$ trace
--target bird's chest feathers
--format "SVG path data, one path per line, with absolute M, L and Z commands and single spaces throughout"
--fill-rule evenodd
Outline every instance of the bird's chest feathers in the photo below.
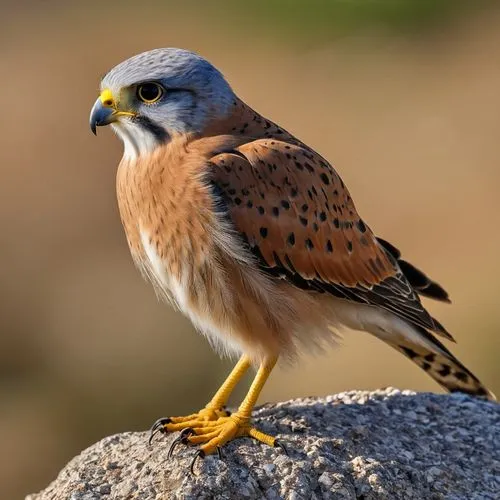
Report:
M 141 271 L 153 284 L 158 293 L 174 301 L 181 309 L 185 309 L 190 296 L 194 293 L 194 276 L 199 275 L 199 270 L 207 265 L 212 246 L 211 228 L 213 225 L 210 193 L 198 169 L 181 154 L 173 154 L 167 150 L 161 154 L 155 154 L 138 160 L 134 162 L 122 161 L 117 173 L 117 194 L 121 217 L 134 261 Z

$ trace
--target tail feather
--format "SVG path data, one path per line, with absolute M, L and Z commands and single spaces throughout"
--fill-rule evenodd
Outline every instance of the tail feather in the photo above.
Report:
M 378 316 L 377 321 L 372 314 L 370 320 L 365 316 L 361 328 L 369 331 L 403 354 L 425 371 L 439 384 L 451 392 L 462 392 L 489 400 L 496 400 L 495 395 L 486 388 L 473 373 L 468 370 L 439 340 L 426 329 L 414 323 L 395 318 L 387 323 L 387 316 Z M 447 292 L 438 284 L 417 268 L 401 258 L 401 252 L 390 243 L 381 238 L 377 238 L 379 243 L 391 257 L 396 260 L 404 276 L 416 292 L 420 295 L 446 302 L 450 302 Z M 432 318 L 434 326 L 433 332 L 454 341 L 452 337 L 436 319 Z
M 451 302 L 447 293 L 446 290 L 420 270 L 405 260 L 401 259 L 401 252 L 395 247 L 392 244 L 381 238 L 377 238 L 378 241 L 389 254 L 396 259 L 401 270 L 408 281 L 419 295 L 428 297 L 437 300 L 445 302 Z
M 421 338 L 425 342 L 417 342 L 407 337 L 403 338 L 399 337 L 396 342 L 391 342 L 384 338 L 387 343 L 410 359 L 427 373 L 439 384 L 450 392 L 460 392 L 483 398 L 492 401 L 496 400 L 495 395 L 484 386 L 473 373 L 466 368 L 444 345 L 425 329 L 412 325 L 412 328 L 416 329 Z

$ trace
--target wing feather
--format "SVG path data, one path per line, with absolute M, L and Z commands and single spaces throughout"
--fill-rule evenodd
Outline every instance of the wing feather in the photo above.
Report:
M 399 251 L 383 240 L 379 241 L 358 214 L 348 190 L 332 166 L 316 153 L 305 146 L 272 139 L 259 139 L 240 145 L 231 151 L 215 154 L 212 158 L 212 181 L 222 195 L 232 222 L 258 260 L 260 267 L 267 272 L 287 280 L 302 288 L 328 293 L 344 299 L 381 307 L 417 325 L 448 335 L 442 326 L 433 320 L 422 305 L 415 290 L 405 276 L 398 263 Z

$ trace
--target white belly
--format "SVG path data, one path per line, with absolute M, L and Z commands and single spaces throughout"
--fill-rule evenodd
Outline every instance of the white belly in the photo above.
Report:
M 140 230 L 141 241 L 147 261 L 138 263 L 142 272 L 152 283 L 159 297 L 170 302 L 187 316 L 196 328 L 206 336 L 211 344 L 220 354 L 232 356 L 239 355 L 243 352 L 242 346 L 238 343 L 233 335 L 228 334 L 229 325 L 225 328 L 221 328 L 212 320 L 209 307 L 195 308 L 190 307 L 189 292 L 187 288 L 188 279 L 185 279 L 192 270 L 180 273 L 180 279 L 168 273 L 168 266 L 158 255 L 154 246 L 150 242 L 150 237 L 146 231 Z M 200 291 L 207 295 L 210 290 Z

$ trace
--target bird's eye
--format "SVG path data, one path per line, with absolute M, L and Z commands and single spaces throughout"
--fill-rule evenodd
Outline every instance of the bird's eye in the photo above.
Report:
M 156 102 L 163 96 L 164 90 L 162 86 L 156 83 L 152 82 L 150 83 L 146 83 L 142 84 L 137 87 L 137 97 L 142 101 L 147 104 L 151 104 Z

